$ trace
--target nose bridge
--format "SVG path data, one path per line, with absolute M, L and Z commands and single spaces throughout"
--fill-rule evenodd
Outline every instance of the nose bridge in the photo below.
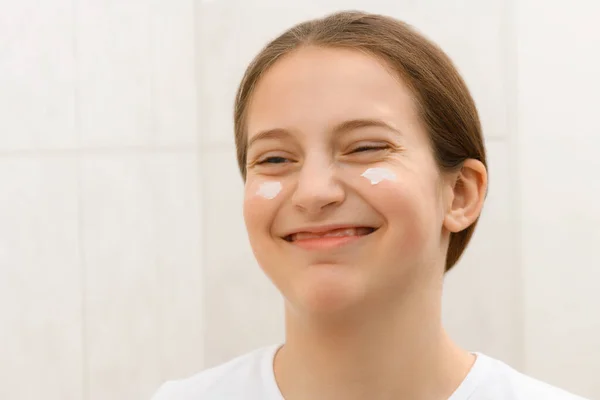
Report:
M 314 153 L 311 155 L 307 156 L 298 175 L 297 186 L 294 195 L 293 201 L 296 206 L 311 213 L 317 213 L 327 206 L 341 202 L 344 197 L 344 190 L 337 178 L 337 170 L 330 158 L 319 154 Z

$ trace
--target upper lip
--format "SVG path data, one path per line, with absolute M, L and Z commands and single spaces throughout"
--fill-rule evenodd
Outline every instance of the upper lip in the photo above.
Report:
M 302 233 L 323 233 L 341 229 L 365 228 L 369 228 L 374 230 L 378 228 L 373 226 L 364 224 L 330 224 L 332 225 L 309 226 L 304 227 L 292 230 L 282 235 L 283 238 L 289 237 L 295 234 Z

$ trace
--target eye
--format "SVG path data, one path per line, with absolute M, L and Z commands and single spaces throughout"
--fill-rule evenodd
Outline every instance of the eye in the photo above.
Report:
M 359 147 L 358 147 L 351 151 L 351 153 L 357 153 L 373 151 L 379 151 L 386 150 L 390 148 L 390 146 L 386 145 L 364 145 Z
M 270 164 L 281 164 L 289 162 L 290 160 L 284 157 L 278 156 L 271 156 L 273 157 L 268 157 L 261 160 L 256 163 L 257 165 Z

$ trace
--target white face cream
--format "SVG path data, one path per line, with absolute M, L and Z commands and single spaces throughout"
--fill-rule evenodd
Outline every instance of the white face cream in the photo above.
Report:
M 282 186 L 280 182 L 276 182 L 272 181 L 273 182 L 263 182 L 260 186 L 256 194 L 266 199 L 272 199 L 276 197 L 280 193 Z
M 360 176 L 364 177 L 370 181 L 373 186 L 385 180 L 396 181 L 396 176 L 394 172 L 388 169 L 384 168 L 369 168 Z

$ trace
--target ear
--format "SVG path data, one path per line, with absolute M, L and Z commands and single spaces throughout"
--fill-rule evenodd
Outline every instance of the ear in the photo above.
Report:
M 463 164 L 461 170 L 456 173 L 452 174 L 450 185 L 451 187 L 449 199 L 443 226 L 449 231 L 455 233 L 461 231 L 467 228 L 476 221 L 481 212 L 487 191 L 487 171 L 483 163 L 474 159 L 467 159 Z

